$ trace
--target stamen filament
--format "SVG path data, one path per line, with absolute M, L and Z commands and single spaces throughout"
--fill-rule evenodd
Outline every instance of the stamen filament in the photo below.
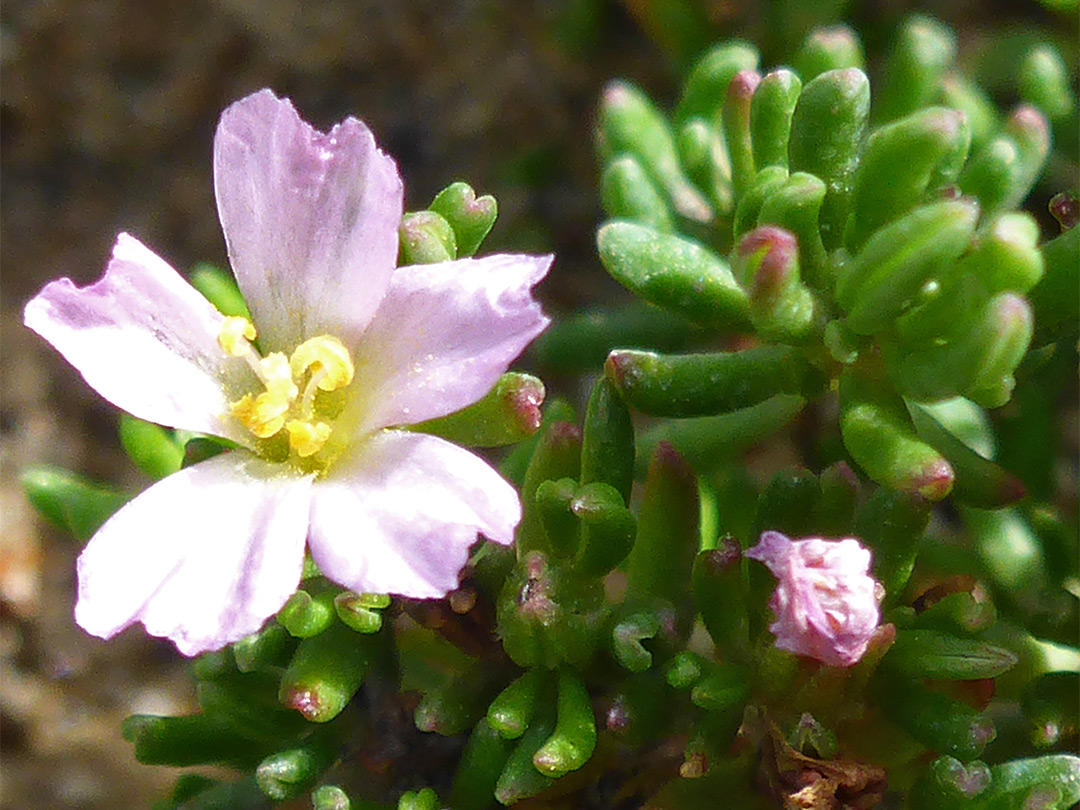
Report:
M 314 411 L 314 398 L 320 383 L 328 374 L 327 368 L 323 367 L 312 374 L 304 390 L 301 402 L 301 414 L 304 420 L 310 420 Z

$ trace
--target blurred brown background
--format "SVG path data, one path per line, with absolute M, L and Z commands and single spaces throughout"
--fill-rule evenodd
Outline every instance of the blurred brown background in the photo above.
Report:
M 486 247 L 557 251 L 559 262 L 541 293 L 555 313 L 613 291 L 593 256 L 592 237 L 598 217 L 590 135 L 593 104 L 607 78 L 627 75 L 667 102 L 674 91 L 678 47 L 655 24 L 666 3 L 643 0 L 325 0 L 6 0 L 0 13 L 0 257 L 0 438 L 0 802 L 8 808 L 143 808 L 165 792 L 175 772 L 136 765 L 118 724 L 129 712 L 186 712 L 194 702 L 185 664 L 171 648 L 135 630 L 108 644 L 86 636 L 72 623 L 75 542 L 44 526 L 30 511 L 17 484 L 18 470 L 28 463 L 51 463 L 134 488 L 144 485 L 116 447 L 114 413 L 42 342 L 20 325 L 22 305 L 49 279 L 66 275 L 83 284 L 100 276 L 117 231 L 129 230 L 180 270 L 204 260 L 225 264 L 211 186 L 211 140 L 218 113 L 230 102 L 264 85 L 292 98 L 303 116 L 323 129 L 351 113 L 366 120 L 406 177 L 408 208 L 423 208 L 443 185 L 462 178 L 500 201 L 500 219 Z M 772 26 L 749 0 L 708 0 L 674 4 L 692 9 L 700 44 L 724 34 L 766 41 L 765 65 L 784 44 L 777 33 L 799 29 L 800 3 L 773 3 L 789 27 Z M 1035 2 L 961 3 L 934 2 L 934 13 L 968 32 L 988 18 L 1005 23 L 1011 15 L 1057 25 Z M 848 7 L 874 53 L 874 32 L 886 35 L 910 3 L 822 2 L 815 14 Z

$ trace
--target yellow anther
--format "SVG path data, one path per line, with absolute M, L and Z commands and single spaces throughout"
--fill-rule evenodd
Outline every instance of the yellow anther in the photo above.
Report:
M 346 386 L 352 381 L 354 374 L 354 367 L 347 349 L 337 338 L 329 335 L 322 335 L 307 340 L 295 349 L 289 361 L 293 377 L 300 381 L 307 370 L 319 375 L 318 388 L 324 391 L 332 391 Z
M 258 438 L 268 438 L 279 432 L 285 423 L 290 401 L 273 396 L 267 392 L 254 397 L 250 394 L 246 394 L 240 399 L 230 404 L 230 413 L 238 419 Z
M 288 432 L 290 448 L 294 450 L 299 456 L 305 458 L 315 454 L 324 446 L 331 433 L 331 427 L 323 422 L 314 422 L 298 420 L 291 420 L 284 425 Z
M 235 357 L 245 356 L 251 349 L 249 341 L 254 340 L 257 333 L 253 324 L 245 318 L 237 316 L 228 316 L 224 318 L 218 338 L 219 346 L 229 355 Z
M 284 354 L 280 352 L 274 352 L 261 359 L 259 363 L 259 375 L 269 395 L 284 402 L 286 407 L 296 398 L 299 392 L 297 387 L 293 380 L 289 362 Z

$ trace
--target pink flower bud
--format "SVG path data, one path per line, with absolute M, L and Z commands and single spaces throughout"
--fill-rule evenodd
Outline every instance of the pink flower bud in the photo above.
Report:
M 870 575 L 871 553 L 854 538 L 831 540 L 815 537 L 793 541 L 777 531 L 764 531 L 755 547 L 746 550 L 745 557 L 763 562 L 778 579 L 778 585 L 769 603 L 777 618 L 768 629 L 775 635 L 777 648 L 813 658 L 831 666 L 849 666 L 860 660 L 880 620 L 879 603 L 884 590 Z

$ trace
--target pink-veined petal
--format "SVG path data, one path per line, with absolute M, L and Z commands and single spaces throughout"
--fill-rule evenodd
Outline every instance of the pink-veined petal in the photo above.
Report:
M 331 333 L 352 348 L 377 307 L 396 263 L 399 226 L 403 210 L 403 186 L 394 161 L 379 150 L 367 126 L 351 116 L 324 135 L 302 120 L 289 100 L 277 98 L 270 90 L 262 90 L 231 105 L 221 116 L 214 142 L 214 178 L 218 209 L 233 269 L 258 329 L 263 351 L 290 351 L 306 338 Z
M 313 486 L 309 548 L 315 562 L 330 579 L 359 592 L 391 593 L 418 598 L 439 598 L 457 586 L 458 575 L 479 532 L 495 542 L 510 543 L 521 513 L 516 491 L 479 457 L 453 444 L 429 435 L 390 430 L 375 433 L 357 445 Z
M 107 639 L 136 622 L 142 622 L 149 634 L 170 638 L 184 655 L 192 655 L 220 648 L 258 630 L 266 618 L 274 614 L 295 590 L 300 579 L 311 498 L 311 476 L 283 474 L 282 466 L 266 463 L 243 451 L 225 453 L 171 475 L 145 491 L 109 519 L 90 541 L 78 559 L 79 596 L 75 611 L 77 623 L 91 634 Z
M 224 317 L 161 258 L 128 234 L 119 234 L 103 279 L 81 289 L 65 277 L 50 283 L 25 307 L 24 323 L 54 346 L 104 398 L 139 418 L 169 426 L 228 438 L 243 444 L 251 439 L 228 413 L 229 391 L 241 391 L 254 385 L 255 377 L 245 363 L 227 356 L 216 342 Z
M 387 294 L 355 353 L 357 402 L 362 411 L 359 433 L 389 426 L 412 424 L 451 413 L 474 402 L 487 393 L 512 362 L 549 323 L 530 291 L 546 274 L 554 257 L 502 254 L 481 258 L 399 268 L 392 277 Z

